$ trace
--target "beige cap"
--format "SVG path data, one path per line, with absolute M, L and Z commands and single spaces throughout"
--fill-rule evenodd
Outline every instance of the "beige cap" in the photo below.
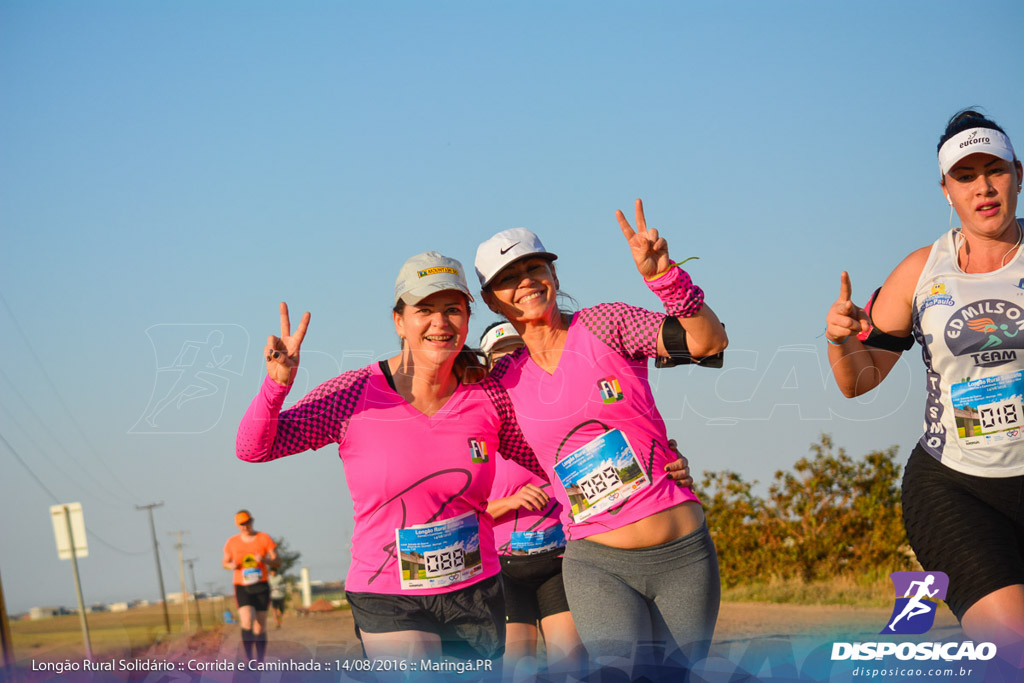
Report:
M 401 299 L 407 304 L 414 304 L 436 292 L 448 290 L 456 290 L 465 294 L 471 302 L 474 299 L 469 290 L 462 265 L 458 260 L 446 257 L 435 251 L 428 251 L 409 258 L 401 268 L 395 283 L 395 305 Z

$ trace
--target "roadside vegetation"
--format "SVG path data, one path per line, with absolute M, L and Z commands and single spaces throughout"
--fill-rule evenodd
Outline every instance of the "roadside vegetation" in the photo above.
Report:
M 843 448 L 837 448 L 828 434 L 822 434 L 818 443 L 812 444 L 810 457 L 800 458 L 790 470 L 778 470 L 764 497 L 755 493 L 758 481 L 747 481 L 733 471 L 706 472 L 696 489 L 706 507 L 709 528 L 718 552 L 724 599 L 811 604 L 841 604 L 865 606 L 892 605 L 892 585 L 888 577 L 891 572 L 920 569 L 909 546 L 903 526 L 900 493 L 901 465 L 897 463 L 897 447 L 871 452 L 859 459 L 851 458 Z

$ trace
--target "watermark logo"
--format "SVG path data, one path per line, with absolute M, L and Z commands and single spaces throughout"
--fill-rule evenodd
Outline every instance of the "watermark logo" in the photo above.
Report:
M 909 572 L 893 572 L 890 577 L 894 585 L 896 598 L 892 614 L 887 625 L 880 634 L 922 634 L 930 630 L 934 622 L 939 600 L 945 600 L 949 581 L 948 576 L 942 572 Z
M 155 373 L 153 390 L 147 405 L 128 433 L 147 434 L 194 434 L 209 431 L 219 422 L 224 408 L 231 379 L 242 376 L 249 343 L 248 333 L 241 326 L 230 324 L 158 324 L 145 330 L 155 354 Z

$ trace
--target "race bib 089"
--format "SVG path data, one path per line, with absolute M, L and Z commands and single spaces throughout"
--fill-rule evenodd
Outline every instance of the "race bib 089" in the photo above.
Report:
M 606 432 L 570 454 L 553 467 L 568 496 L 573 520 L 578 523 L 623 501 L 638 490 L 650 485 L 650 481 L 625 436 L 620 430 L 615 429 Z

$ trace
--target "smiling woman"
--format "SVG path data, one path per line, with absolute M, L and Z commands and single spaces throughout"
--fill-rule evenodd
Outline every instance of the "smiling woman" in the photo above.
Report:
M 619 211 L 617 216 L 638 270 L 666 306 L 666 315 L 618 303 L 601 304 L 570 315 L 557 308 L 558 282 L 553 255 L 533 232 L 522 228 L 501 231 L 477 247 L 476 267 L 486 305 L 509 321 L 526 346 L 499 360 L 492 373 L 509 392 L 524 430 L 552 484 L 552 494 L 564 509 L 566 546 L 562 568 L 566 597 L 582 642 L 592 659 L 631 672 L 651 663 L 687 669 L 707 654 L 719 609 L 720 587 L 716 552 L 704 521 L 704 512 L 694 492 L 654 475 L 675 458 L 648 380 L 648 358 L 683 355 L 698 360 L 721 352 L 728 341 L 722 325 L 688 275 L 669 259 L 666 239 L 646 227 L 642 203 L 636 200 L 636 231 Z M 639 642 L 650 651 L 637 652 Z
M 921 344 L 928 377 L 924 431 L 906 466 L 902 490 L 903 515 L 908 538 L 924 570 L 945 572 L 949 578 L 947 603 L 971 639 L 998 643 L 1000 655 L 1020 667 L 1024 640 L 1024 490 L 1024 405 L 1024 313 L 1016 287 L 1024 280 L 1024 262 L 1020 248 L 1024 228 L 1016 213 L 1023 169 L 1003 128 L 975 111 L 965 110 L 951 118 L 938 144 L 941 192 L 962 223 L 930 245 L 912 252 L 893 271 L 863 310 L 852 303 L 850 277 L 842 272 L 840 295 L 827 314 L 826 336 L 834 378 L 845 396 L 858 396 L 878 386 L 914 340 Z
M 299 364 L 299 351 L 309 324 L 308 312 L 293 335 L 286 304 L 281 303 L 281 336 L 269 338 L 266 350 L 268 376 L 239 426 L 236 448 L 239 459 L 260 463 L 337 442 L 354 508 L 351 564 L 345 587 L 366 655 L 374 658 L 439 659 L 442 653 L 473 659 L 500 657 L 505 637 L 504 607 L 491 517 L 485 512 L 499 452 L 544 477 L 516 422 L 506 393 L 494 379 L 474 383 L 483 369 L 473 353 L 464 350 L 472 300 L 460 263 L 433 251 L 409 258 L 396 279 L 393 324 L 403 344 L 399 355 L 327 381 L 288 410 L 280 411 Z

